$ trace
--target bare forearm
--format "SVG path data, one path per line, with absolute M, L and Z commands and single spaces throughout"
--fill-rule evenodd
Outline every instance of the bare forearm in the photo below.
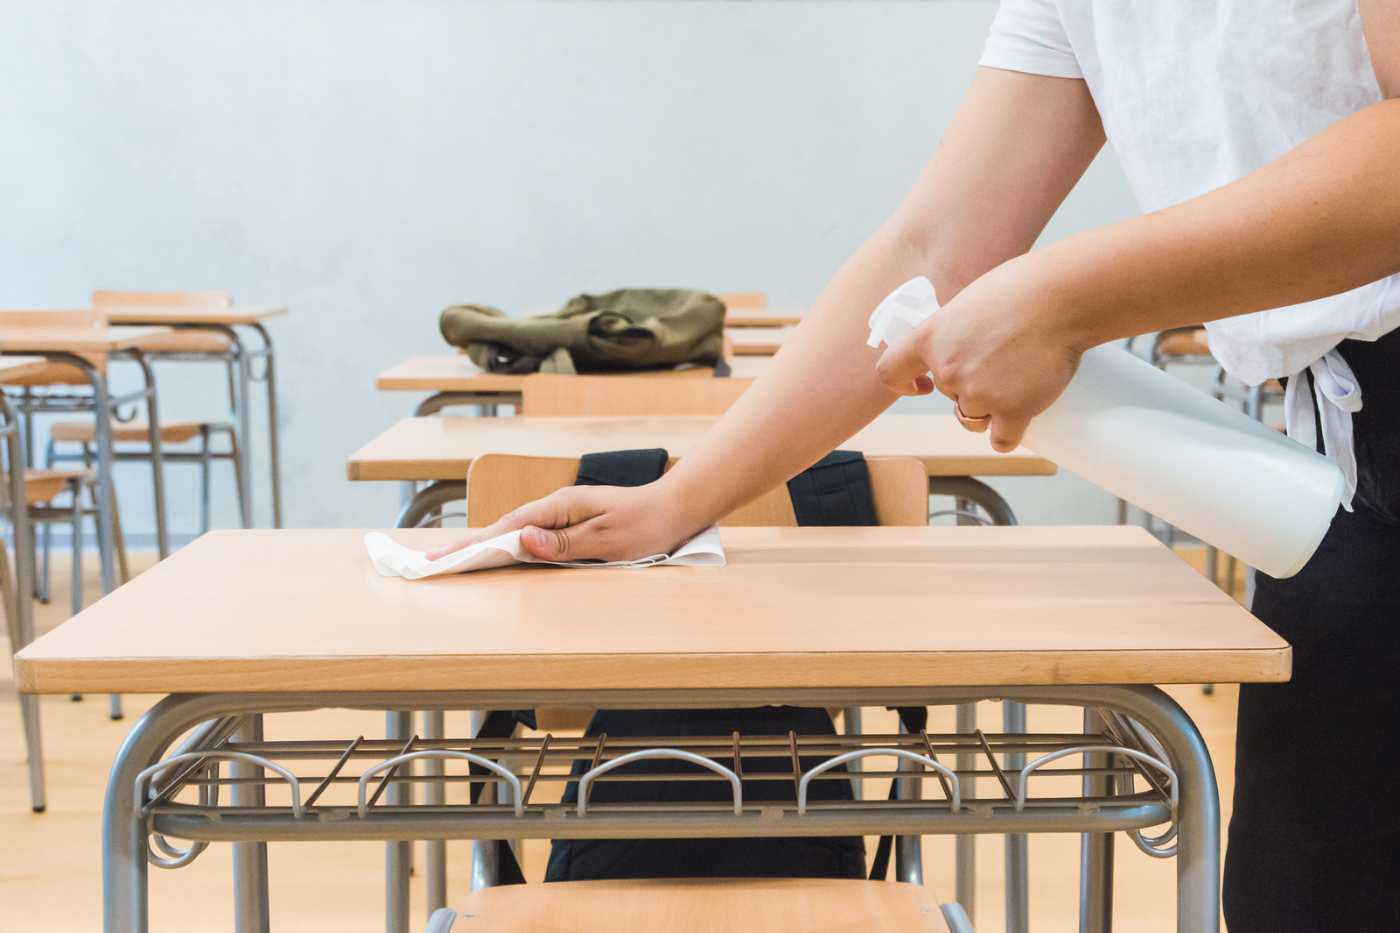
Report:
M 1071 332 L 1080 335 L 1085 346 L 1132 335 L 1299 303 L 1342 292 L 1400 271 L 1400 99 L 1374 105 L 1342 121 L 1272 163 L 1231 184 L 1171 208 L 1064 240 L 1028 258 Z
M 769 368 L 711 432 L 704 444 L 668 474 L 667 482 L 685 491 L 677 498 L 701 523 L 710 522 L 799 472 L 861 428 L 896 399 L 874 376 L 875 351 L 865 347 L 866 317 L 883 296 L 910 277 L 927 272 L 921 253 L 889 230 L 881 230 L 853 255 L 836 275 Z
M 801 471 L 853 434 L 891 404 L 896 396 L 881 384 L 874 369 L 879 352 L 866 348 L 868 314 L 888 292 L 915 275 L 929 275 L 945 302 L 986 271 L 1027 250 L 1102 145 L 1103 135 L 1093 103 L 1082 82 L 980 69 L 964 101 L 913 190 L 889 221 L 843 265 L 765 374 L 691 454 L 662 481 L 676 492 L 666 499 L 685 511 L 684 525 L 710 522 Z M 1040 146 L 1025 146 L 1025 137 L 1039 134 Z

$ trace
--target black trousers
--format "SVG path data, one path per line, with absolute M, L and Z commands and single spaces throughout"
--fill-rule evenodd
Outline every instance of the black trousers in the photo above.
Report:
M 1362 387 L 1364 409 L 1354 416 L 1359 478 L 1353 513 L 1339 512 L 1321 548 L 1303 571 L 1287 581 L 1258 575 L 1253 612 L 1293 646 L 1293 679 L 1287 684 L 1242 686 L 1237 733 L 1236 782 L 1224 881 L 1225 916 L 1231 933 L 1308 933 L 1314 932 L 1389 933 L 1400 930 L 1400 334 L 1375 343 L 1346 342 L 1340 348 Z

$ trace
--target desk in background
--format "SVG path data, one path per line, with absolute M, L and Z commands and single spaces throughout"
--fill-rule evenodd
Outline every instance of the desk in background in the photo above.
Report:
M 282 526 L 282 500 L 274 344 L 265 324 L 266 320 L 288 314 L 285 306 L 230 305 L 225 307 L 205 307 L 160 306 L 146 307 L 115 306 L 103 310 L 106 318 L 114 324 L 164 325 L 180 330 L 204 330 L 225 334 L 232 342 L 238 365 L 234 406 L 238 424 L 238 436 L 244 462 L 248 465 L 242 472 L 242 494 L 247 514 L 253 515 L 251 412 L 252 382 L 261 381 L 266 385 L 268 416 L 268 436 L 273 522 L 274 527 Z M 252 348 L 243 339 L 238 327 L 246 327 L 258 335 L 261 345 Z M 261 375 L 254 373 L 252 362 L 261 358 L 265 366 Z
M 398 481 L 430 483 L 413 496 L 398 518 L 400 527 L 412 527 L 444 504 L 464 498 L 466 474 L 473 459 L 487 453 L 565 457 L 578 457 L 592 452 L 660 447 L 681 458 L 700 441 L 717 419 L 706 417 L 630 418 L 623 417 L 536 418 L 528 415 L 504 420 L 454 417 L 404 418 L 348 457 L 347 476 L 351 481 Z M 965 431 L 950 415 L 883 415 L 840 446 L 872 456 L 913 456 L 924 462 L 935 491 L 978 502 L 1000 523 L 998 516 L 1011 513 L 999 495 L 974 478 L 982 476 L 1050 475 L 1057 471 L 1053 463 L 1023 448 L 1004 455 L 993 450 L 986 436 Z

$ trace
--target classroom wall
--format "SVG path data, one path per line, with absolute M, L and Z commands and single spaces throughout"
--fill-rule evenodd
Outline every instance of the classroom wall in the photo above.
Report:
M 894 205 L 928 155 L 968 81 L 996 5 L 990 2 L 460 2 L 456 0 L 267 0 L 194 4 L 74 2 L 29 5 L 0 32 L 0 307 L 83 306 L 91 288 L 230 288 L 241 302 L 290 304 L 293 315 L 272 325 L 280 350 L 287 518 L 290 525 L 366 526 L 390 522 L 398 496 L 392 485 L 345 482 L 344 456 L 409 409 L 411 398 L 374 392 L 373 373 L 411 354 L 437 351 L 436 312 L 450 302 L 481 301 L 516 310 L 554 304 L 572 293 L 635 284 L 766 290 L 776 304 L 803 304 Z M 1027 522 L 1110 521 L 1111 500 L 1072 476 L 997 482 Z M 1046 233 L 1051 239 L 1132 213 L 1129 193 L 1111 156 L 1097 162 Z M 163 417 L 192 417 L 224 408 L 220 374 L 169 363 L 161 373 Z M 122 464 L 118 469 L 127 526 L 135 539 L 152 527 L 142 467 Z M 194 530 L 196 493 L 192 471 L 170 468 L 175 533 Z M 268 513 L 262 430 L 255 433 L 258 513 Z M 215 485 L 219 521 L 233 524 L 231 480 Z

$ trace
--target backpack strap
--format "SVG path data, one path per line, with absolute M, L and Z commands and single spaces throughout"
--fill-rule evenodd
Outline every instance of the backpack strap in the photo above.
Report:
M 581 486 L 617 486 L 632 487 L 646 485 L 659 479 L 664 473 L 669 455 L 665 449 L 643 449 L 586 454 L 581 457 L 575 483 Z
M 872 526 L 877 524 L 868 466 L 861 452 L 836 450 L 832 452 L 787 483 L 798 526 Z

